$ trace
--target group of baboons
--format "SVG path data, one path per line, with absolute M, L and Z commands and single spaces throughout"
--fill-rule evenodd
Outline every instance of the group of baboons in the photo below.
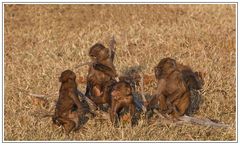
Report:
M 118 123 L 120 111 L 124 108 L 128 108 L 131 118 L 132 123 L 137 107 L 142 106 L 142 110 L 149 111 L 156 109 L 162 114 L 170 116 L 175 119 L 185 114 L 188 107 L 189 107 L 190 103 L 191 90 L 197 90 L 202 89 L 203 83 L 202 73 L 195 72 L 188 66 L 177 63 L 173 58 L 163 58 L 154 69 L 157 82 L 157 87 L 156 92 L 151 100 L 144 100 L 140 101 L 133 95 L 136 90 L 136 84 L 139 84 L 140 74 L 134 73 L 127 76 L 118 76 L 114 65 L 115 49 L 115 41 L 114 38 L 110 41 L 109 49 L 100 43 L 97 43 L 90 48 L 89 55 L 91 62 L 89 65 L 89 69 L 87 77 L 87 82 L 86 91 L 84 97 L 91 100 L 96 106 L 100 106 L 104 104 L 108 104 L 107 112 L 109 113 L 111 121 L 114 125 Z M 61 87 L 59 91 L 59 97 L 56 106 L 55 113 L 52 119 L 55 124 L 63 126 L 68 135 L 72 130 L 77 130 L 80 125 L 81 119 L 85 114 L 83 102 L 86 99 L 79 99 L 79 92 L 77 88 L 76 76 L 74 72 L 70 70 L 63 71 L 59 79 L 61 83 Z

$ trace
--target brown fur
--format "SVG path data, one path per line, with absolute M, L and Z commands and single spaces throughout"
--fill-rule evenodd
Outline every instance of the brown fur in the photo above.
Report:
M 75 81 L 76 77 L 75 73 L 70 70 L 65 70 L 67 71 L 62 72 L 61 76 L 58 80 L 62 83 L 59 92 L 59 96 L 56 107 L 54 116 L 53 117 L 53 122 L 58 125 L 63 125 L 66 132 L 68 134 L 73 130 L 79 129 L 78 128 L 79 126 L 80 116 L 83 115 L 83 108 L 81 103 L 78 97 L 77 92 L 77 85 Z
M 128 82 L 124 81 L 120 81 L 120 82 L 115 83 L 113 87 L 112 86 L 111 97 L 112 95 L 111 102 L 110 117 L 111 121 L 113 124 L 116 123 L 115 117 L 116 119 L 117 115 L 119 118 L 119 115 L 120 111 L 124 108 L 129 108 L 130 113 L 131 117 L 131 121 L 135 112 L 135 107 L 132 92 L 133 91 L 131 86 Z M 132 122 L 133 124 L 133 121 Z
M 197 90 L 203 89 L 202 88 L 204 84 L 204 81 L 202 72 L 195 72 L 188 66 L 181 64 L 177 63 L 177 68 L 180 72 L 181 71 L 183 79 L 191 91 L 192 89 Z
M 117 75 L 115 67 L 113 63 L 114 56 L 115 54 L 112 49 L 109 49 L 99 43 L 96 44 L 90 48 L 89 55 L 92 59 L 94 63 L 90 66 L 87 78 L 87 81 L 86 96 L 90 97 L 91 100 L 98 105 L 107 103 L 110 104 L 109 89 L 111 85 L 115 82 L 115 77 L 116 79 Z
M 149 107 L 152 107 L 156 105 L 157 105 L 162 113 L 166 113 L 170 114 L 174 117 L 177 118 L 180 116 L 184 115 L 190 103 L 190 97 L 191 95 L 190 90 L 193 89 L 197 89 L 197 90 L 202 88 L 203 82 L 201 74 L 197 72 L 194 73 L 190 68 L 190 67 L 180 64 L 177 63 L 174 59 L 168 58 L 163 58 L 155 68 L 155 76 L 158 82 L 157 93 L 151 101 L 150 100 Z

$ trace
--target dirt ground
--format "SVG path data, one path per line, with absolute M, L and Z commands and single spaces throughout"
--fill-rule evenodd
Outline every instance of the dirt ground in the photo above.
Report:
M 209 5 L 203 4 L 186 5 L 162 4 L 151 5 L 147 4 L 137 5 L 124 5 L 120 4 L 116 5 L 76 4 L 70 5 L 62 4 L 42 5 L 32 4 L 24 5 L 4 4 L 4 141 L 11 141 L 85 141 L 101 141 L 106 140 L 111 141 L 115 140 L 142 141 L 236 141 L 236 4 L 213 4 Z M 205 72 L 205 84 L 202 92 L 203 102 L 194 116 L 202 118 L 211 118 L 230 125 L 230 128 L 218 128 L 189 124 L 165 124 L 157 117 L 150 123 L 142 118 L 137 126 L 131 128 L 128 124 L 117 128 L 112 127 L 109 120 L 89 119 L 82 129 L 67 136 L 62 129 L 53 125 L 51 118 L 39 118 L 35 113 L 40 111 L 53 111 L 53 105 L 58 96 L 59 85 L 58 78 L 63 70 L 69 69 L 73 70 L 79 78 L 87 76 L 88 66 L 73 69 L 77 65 L 90 60 L 87 55 L 90 47 L 97 42 L 101 42 L 107 46 L 112 35 L 114 35 L 117 43 L 115 65 L 119 74 L 123 73 L 126 68 L 137 66 L 141 66 L 145 75 L 153 75 L 153 68 L 162 58 L 171 57 L 184 64 L 191 66 L 193 70 Z M 156 87 L 156 81 L 154 80 L 145 86 L 144 92 L 152 95 Z M 46 101 L 37 100 L 29 93 L 48 95 Z M 85 93 L 85 84 L 79 83 L 79 89 Z

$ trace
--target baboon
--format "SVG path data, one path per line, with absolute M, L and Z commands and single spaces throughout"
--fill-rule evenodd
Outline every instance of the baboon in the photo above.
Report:
M 204 84 L 203 74 L 200 72 L 195 72 L 189 67 L 181 64 L 177 64 L 178 69 L 181 71 L 183 78 L 183 79 L 187 85 L 190 90 L 198 90 L 202 89 L 202 88 Z
M 59 80 L 61 82 L 61 86 L 59 92 L 59 97 L 56 105 L 55 112 L 52 119 L 54 124 L 61 125 L 63 125 L 64 129 L 65 129 L 67 134 L 68 134 L 73 130 L 77 130 L 79 127 L 80 119 L 83 115 L 83 108 L 81 103 L 78 97 L 77 90 L 77 85 L 75 81 L 76 80 L 76 76 L 75 73 L 70 70 L 64 70 L 66 71 L 62 72 L 60 77 Z
M 135 89 L 136 86 L 139 86 L 140 85 L 141 77 L 141 71 L 142 71 L 140 66 L 136 66 L 138 67 L 131 67 L 126 69 L 122 76 L 119 77 L 119 80 L 126 81 L 132 85 L 133 86 L 134 86 L 133 88 Z
M 130 84 L 133 90 L 133 94 L 134 100 L 137 110 L 142 110 L 144 113 L 146 110 L 146 105 L 145 105 L 147 102 L 145 97 L 143 93 L 143 89 L 145 81 L 145 77 L 143 73 L 142 72 L 142 67 L 140 66 L 136 66 L 128 68 L 127 68 L 123 74 L 123 76 L 119 76 L 119 80 L 121 81 L 125 81 Z M 137 87 L 139 89 L 141 89 L 141 94 L 137 93 L 136 91 Z M 138 96 L 141 96 L 142 98 L 142 102 L 141 99 L 140 101 Z
M 116 124 L 119 119 L 119 115 L 120 111 L 124 108 L 128 108 L 130 112 L 131 118 L 131 122 L 133 125 L 133 117 L 135 113 L 135 109 L 134 100 L 132 92 L 133 91 L 131 86 L 128 82 L 124 81 L 119 81 L 114 84 L 111 90 L 111 101 L 110 116 L 111 122 L 114 124 Z M 116 121 L 116 117 L 118 118 Z
M 202 88 L 203 82 L 202 76 L 201 73 L 197 72 L 193 72 L 190 67 L 180 64 L 177 63 L 175 59 L 169 58 L 163 58 L 159 63 L 154 69 L 155 71 L 155 76 L 158 82 L 157 92 L 153 99 L 149 102 L 149 107 L 154 107 L 156 104 L 164 115 L 165 113 L 170 114 L 175 118 L 177 118 L 180 116 L 184 115 L 190 103 L 191 89 L 196 89 L 198 90 Z
M 91 58 L 93 63 L 92 64 L 89 69 L 87 77 L 87 84 L 86 91 L 85 95 L 89 97 L 94 103 L 98 105 L 105 104 L 105 103 L 110 104 L 109 90 L 110 90 L 112 84 L 115 82 L 118 75 L 117 74 L 113 61 L 115 54 L 114 48 L 115 40 L 111 40 L 112 45 L 111 43 L 110 47 L 112 48 L 107 48 L 103 45 L 99 43 L 98 43 L 94 45 L 90 48 L 89 55 Z
M 199 105 L 201 104 L 203 100 L 202 101 L 202 96 L 200 92 L 197 90 L 201 90 L 202 89 L 204 84 L 204 81 L 203 76 L 205 75 L 201 73 L 203 72 L 195 72 L 188 66 L 177 63 L 178 70 L 179 69 L 182 73 L 183 79 L 187 85 L 187 86 L 191 93 L 190 98 L 190 102 L 188 107 L 186 111 L 185 110 L 185 114 L 190 115 L 197 111 L 199 109 Z

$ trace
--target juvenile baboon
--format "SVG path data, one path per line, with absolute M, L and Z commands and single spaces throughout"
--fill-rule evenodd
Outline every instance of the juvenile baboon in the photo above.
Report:
M 200 72 L 195 72 L 188 66 L 178 63 L 177 64 L 177 68 L 180 72 L 181 71 L 183 79 L 187 85 L 190 90 L 198 90 L 202 89 L 202 88 L 204 84 L 203 74 Z
M 155 68 L 155 76 L 158 82 L 157 92 L 153 99 L 149 102 L 149 107 L 153 107 L 157 105 L 162 113 L 166 113 L 170 114 L 174 117 L 177 118 L 180 116 L 184 115 L 190 103 L 191 89 L 201 89 L 203 84 L 203 82 L 201 74 L 197 72 L 194 73 L 188 66 L 185 66 L 177 63 L 174 59 L 170 58 L 163 58 Z
M 73 130 L 74 130 L 78 129 L 80 121 L 80 117 L 82 117 L 83 113 L 83 108 L 81 103 L 78 97 L 77 90 L 77 85 L 75 81 L 76 80 L 76 76 L 75 73 L 70 70 L 64 70 L 66 71 L 62 72 L 60 77 L 59 80 L 62 83 L 59 92 L 59 97 L 56 105 L 55 112 L 55 113 L 52 119 L 54 124 L 61 125 L 63 125 L 64 129 L 65 129 L 67 134 L 68 134 Z
M 183 65 L 178 63 L 178 68 L 182 73 L 183 79 L 187 85 L 188 88 L 191 92 L 190 98 L 190 102 L 188 108 L 185 113 L 185 114 L 190 115 L 197 111 L 199 108 L 199 107 L 203 100 L 202 101 L 202 96 L 200 92 L 197 90 L 201 90 L 203 88 L 204 82 L 203 76 L 202 72 L 194 72 L 189 66 Z
M 143 93 L 144 86 L 145 82 L 145 77 L 143 73 L 142 72 L 142 67 L 140 66 L 136 66 L 128 68 L 127 68 L 123 74 L 123 76 L 120 76 L 118 80 L 125 81 L 130 84 L 133 90 L 133 94 L 134 100 L 137 110 L 142 110 L 144 113 L 146 110 L 146 105 L 145 105 L 147 102 L 145 97 Z M 137 89 L 141 89 L 141 94 L 137 93 Z M 142 100 L 139 99 L 140 95 L 142 99 Z
M 119 115 L 120 111 L 124 108 L 128 108 L 130 112 L 131 118 L 131 122 L 133 125 L 133 117 L 135 113 L 135 109 L 134 100 L 132 92 L 133 91 L 131 86 L 128 82 L 124 81 L 119 81 L 114 84 L 111 90 L 111 103 L 110 114 L 110 118 L 112 123 L 115 124 L 117 120 L 116 121 L 116 117 L 117 117 L 119 121 Z
M 110 104 L 109 89 L 113 83 L 114 83 L 117 76 L 117 73 L 115 67 L 113 63 L 115 52 L 113 49 L 114 48 L 115 40 L 113 41 L 112 39 L 112 44 L 110 49 L 99 43 L 98 43 L 94 45 L 90 48 L 89 55 L 91 58 L 93 62 L 89 69 L 87 79 L 87 86 L 85 95 L 89 97 L 95 103 L 98 105 L 107 103 Z

